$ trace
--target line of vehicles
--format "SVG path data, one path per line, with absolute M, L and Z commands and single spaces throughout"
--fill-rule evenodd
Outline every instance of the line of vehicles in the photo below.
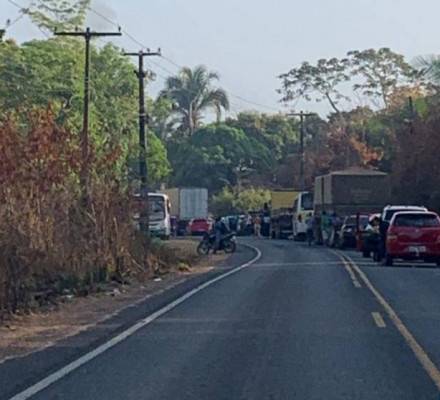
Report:
M 397 259 L 419 259 L 440 264 L 440 220 L 437 214 L 429 211 L 424 207 L 412 205 L 391 205 L 390 178 L 388 174 L 382 172 L 360 169 L 350 169 L 331 173 L 316 178 L 313 192 L 292 190 L 280 190 L 271 192 L 270 213 L 270 226 L 265 235 L 277 239 L 306 240 L 307 234 L 306 218 L 312 214 L 314 219 L 314 241 L 318 244 L 325 243 L 341 249 L 356 248 L 366 257 L 372 256 L 377 261 L 384 260 L 385 264 L 390 265 Z M 151 234 L 167 240 L 174 235 L 203 235 L 211 231 L 213 223 L 208 210 L 208 190 L 204 188 L 173 188 L 149 194 L 149 229 Z M 245 214 L 225 218 L 230 230 L 245 234 L 252 234 L 248 229 L 243 230 Z M 331 227 L 331 231 L 327 236 L 322 224 L 324 216 L 330 216 L 339 222 Z M 252 210 L 246 214 L 252 217 L 260 212 Z
M 349 169 L 317 177 L 315 181 L 314 193 L 290 191 L 290 208 L 278 202 L 279 191 L 273 193 L 271 236 L 275 238 L 284 238 L 291 237 L 295 240 L 305 240 L 305 217 L 311 213 L 314 217 L 314 237 L 317 244 L 325 244 L 342 249 L 355 248 L 366 257 L 372 256 L 377 261 L 384 261 L 385 265 L 392 266 L 395 260 L 422 260 L 426 262 L 433 262 L 440 266 L 440 219 L 438 215 L 424 207 L 415 205 L 389 205 L 391 201 L 390 178 L 388 174 L 376 171 L 357 169 Z M 327 227 L 323 222 L 323 218 L 330 218 L 333 224 Z M 283 191 L 284 200 L 286 204 L 286 191 Z

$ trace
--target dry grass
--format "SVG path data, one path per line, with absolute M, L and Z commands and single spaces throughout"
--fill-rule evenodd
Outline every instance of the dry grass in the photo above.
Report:
M 211 255 L 206 257 L 196 258 L 195 251 L 198 242 L 182 240 L 168 242 L 164 245 L 167 250 L 175 253 L 175 257 L 190 266 L 188 270 L 180 271 L 176 268 L 171 269 L 168 274 L 162 275 L 160 281 L 146 279 L 142 282 L 133 281 L 130 285 L 117 287 L 120 293 L 114 296 L 111 294 L 115 286 L 105 287 L 105 291 L 85 297 L 76 297 L 68 301 L 61 302 L 51 310 L 44 311 L 40 309 L 33 313 L 21 314 L 10 316 L 6 324 L 0 328 L 0 363 L 7 359 L 22 356 L 52 345 L 62 339 L 72 336 L 105 320 L 126 308 L 166 290 L 195 275 L 205 273 L 220 265 L 226 258 L 226 254 Z

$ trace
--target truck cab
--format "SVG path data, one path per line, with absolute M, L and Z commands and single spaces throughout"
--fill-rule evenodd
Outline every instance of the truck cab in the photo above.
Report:
M 294 240 L 306 240 L 307 230 L 305 222 L 306 219 L 309 214 L 314 212 L 314 207 L 313 194 L 310 192 L 299 192 L 294 202 L 293 207 L 293 236 Z

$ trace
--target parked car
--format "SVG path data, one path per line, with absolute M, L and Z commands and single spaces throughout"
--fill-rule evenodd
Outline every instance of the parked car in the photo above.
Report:
M 424 211 L 420 212 L 411 211 L 396 212 L 391 220 L 386 239 L 386 258 L 385 262 L 387 266 L 392 266 L 394 259 L 412 260 L 417 259 L 423 260 L 426 262 L 435 262 L 440 267 L 440 218 L 436 213 Z
M 203 235 L 211 231 L 213 224 L 213 223 L 211 219 L 191 219 L 188 225 L 188 234 L 192 236 L 195 235 Z
M 356 246 L 357 239 L 356 235 L 357 231 L 357 215 L 346 216 L 340 231 L 338 247 L 342 249 L 347 248 L 355 248 Z M 360 230 L 363 232 L 368 224 L 368 215 L 360 215 Z
M 382 223 L 384 223 L 389 226 L 390 222 L 392 219 L 395 213 L 400 212 L 427 212 L 428 210 L 427 208 L 422 206 L 404 205 L 389 205 L 385 207 L 384 208 L 382 212 L 381 219 Z

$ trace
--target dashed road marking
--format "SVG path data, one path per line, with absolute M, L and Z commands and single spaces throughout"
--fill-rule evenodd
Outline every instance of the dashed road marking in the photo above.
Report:
M 396 328 L 403 337 L 407 344 L 439 390 L 440 390 L 440 372 L 427 353 L 417 341 L 410 331 L 405 325 L 391 306 L 384 298 L 375 287 L 370 280 L 357 264 L 348 256 L 339 254 L 335 252 L 343 262 L 349 261 L 353 269 L 359 276 L 365 285 L 370 291 L 381 305 Z
M 379 328 L 386 328 L 386 324 L 383 318 L 379 312 L 372 312 L 371 314 L 376 324 Z

